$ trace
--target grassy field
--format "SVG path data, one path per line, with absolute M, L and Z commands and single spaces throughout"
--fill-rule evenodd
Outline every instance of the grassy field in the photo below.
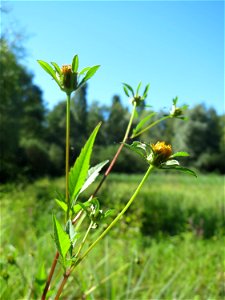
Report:
M 71 277 L 63 295 L 61 299 L 119 299 L 123 300 L 172 299 L 190 299 L 197 300 L 204 299 L 217 300 L 225 298 L 224 282 L 224 178 L 216 175 L 199 175 L 198 179 L 183 175 L 159 173 L 151 177 L 130 209 L 117 226 L 111 231 L 109 236 L 90 253 L 88 257 Z M 56 205 L 54 199 L 56 190 L 64 191 L 64 179 L 52 180 L 45 178 L 31 184 L 3 185 L 1 187 L 1 299 L 9 300 L 30 299 L 36 299 L 41 298 L 35 283 L 40 279 L 40 269 L 42 264 L 48 272 L 55 251 L 52 239 L 52 212 L 56 212 Z M 141 175 L 119 175 L 113 174 L 106 182 L 98 196 L 104 208 L 115 208 L 115 215 L 126 202 L 141 179 Z M 103 228 L 99 229 L 90 235 L 91 241 Z M 84 201 L 92 191 L 93 187 L 83 195 Z M 54 280 L 56 284 L 60 278 L 60 273 Z M 59 218 L 64 216 L 59 214 Z

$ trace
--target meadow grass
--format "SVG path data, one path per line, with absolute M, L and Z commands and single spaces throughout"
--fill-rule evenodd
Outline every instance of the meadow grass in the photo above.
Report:
M 184 175 L 158 173 L 151 176 L 138 197 L 127 213 L 101 245 L 97 246 L 84 262 L 69 279 L 70 284 L 64 291 L 62 299 L 80 299 L 84 297 L 88 299 L 136 299 L 192 299 L 196 300 L 205 299 L 223 299 L 225 295 L 224 288 L 223 254 L 224 250 L 224 178 L 216 175 L 199 175 L 197 179 Z M 1 299 L 38 299 L 35 289 L 35 281 L 40 265 L 45 261 L 45 268 L 49 268 L 55 251 L 52 239 L 52 224 L 51 215 L 56 207 L 54 200 L 56 190 L 64 191 L 64 182 L 62 178 L 53 180 L 44 178 L 27 185 L 21 184 L 16 186 L 8 184 L 0 187 L 1 197 Z M 130 196 L 140 180 L 142 175 L 134 175 L 112 174 L 107 180 L 99 195 L 99 200 L 108 208 L 115 207 L 118 212 Z M 82 198 L 86 199 L 92 190 L 88 190 Z M 92 240 L 99 232 L 97 231 L 90 236 Z M 210 234 L 204 237 L 204 230 Z

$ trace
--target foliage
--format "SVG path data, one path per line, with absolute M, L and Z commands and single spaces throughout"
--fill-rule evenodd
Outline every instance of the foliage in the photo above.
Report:
M 103 244 L 99 245 L 82 267 L 82 273 L 79 267 L 71 279 L 79 283 L 67 288 L 63 296 L 75 297 L 89 292 L 90 288 L 97 287 L 87 296 L 103 299 L 107 299 L 116 295 L 122 299 L 130 299 L 132 292 L 134 297 L 139 299 L 163 297 L 169 299 L 175 295 L 177 298 L 200 299 L 204 298 L 223 299 L 224 295 L 222 262 L 223 258 L 222 220 L 223 192 L 223 178 L 219 176 L 208 176 L 199 174 L 198 181 L 191 177 L 172 174 L 155 174 L 148 181 L 153 183 L 150 190 L 147 184 L 142 190 L 138 199 L 123 218 L 120 228 L 115 228 Z M 31 299 L 39 299 L 38 288 L 35 279 L 40 281 L 46 278 L 42 262 L 45 261 L 45 267 L 50 264 L 52 257 L 51 253 L 54 249 L 51 236 L 52 228 L 50 215 L 52 210 L 56 213 L 56 204 L 50 200 L 46 206 L 46 200 L 54 196 L 56 189 L 64 190 L 64 179 L 50 180 L 46 178 L 25 186 L 1 185 L 1 208 L 2 212 L 1 231 L 1 299 L 23 299 L 32 295 Z M 140 180 L 140 175 L 115 175 L 110 177 L 102 189 L 101 197 L 104 201 L 104 209 L 113 204 L 118 211 L 126 198 L 135 188 L 137 180 Z M 154 232 L 142 232 L 149 212 L 148 217 L 158 216 Z M 181 219 L 176 217 L 180 211 L 184 217 L 192 211 L 193 220 L 192 227 L 188 217 L 181 235 L 178 230 Z M 208 237 L 201 233 L 205 225 L 209 226 L 208 233 L 214 233 Z M 119 272 L 104 282 L 103 279 L 117 271 Z M 161 218 L 164 227 L 157 227 Z M 213 216 L 217 218 L 217 222 L 209 221 Z M 63 214 L 57 214 L 57 218 L 61 220 Z M 83 196 L 84 200 L 89 191 L 85 191 Z M 165 207 L 163 214 L 157 212 Z M 16 261 L 20 270 L 13 262 L 12 258 Z M 22 277 L 25 273 L 26 282 Z M 153 222 L 148 218 L 148 222 Z M 94 230 L 91 235 L 95 235 Z M 115 255 L 120 252 L 120 256 Z

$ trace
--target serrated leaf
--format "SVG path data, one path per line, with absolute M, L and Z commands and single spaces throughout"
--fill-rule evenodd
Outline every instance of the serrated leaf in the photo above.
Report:
M 142 84 L 142 83 L 141 81 L 138 85 L 136 92 L 136 95 L 138 95 L 140 88 Z
M 54 215 L 53 216 L 54 234 L 54 238 L 56 245 L 58 251 L 63 258 L 65 258 L 66 255 L 69 250 L 71 245 L 70 240 L 68 235 L 63 229 L 61 225 Z
M 59 206 L 60 207 L 64 210 L 62 211 L 65 211 L 66 212 L 68 207 L 66 203 L 65 202 L 58 199 L 55 199 L 56 202 Z
M 180 171 L 193 176 L 197 177 L 196 173 L 193 171 L 187 168 L 180 166 L 164 166 L 160 167 L 163 169 L 167 169 L 170 170 L 168 169 Z
M 81 193 L 89 187 L 95 180 L 98 176 L 101 170 L 109 161 L 107 160 L 105 161 L 104 161 L 89 169 L 87 178 L 79 193 L 79 194 Z
M 79 60 L 78 55 L 75 55 L 72 62 L 72 71 L 75 73 L 77 73 L 79 65 Z
M 61 75 L 61 70 L 57 63 L 53 62 L 50 63 L 54 66 L 56 72 L 60 75 Z
M 101 123 L 99 123 L 94 130 L 87 141 L 85 145 L 82 149 L 81 152 L 74 165 L 71 169 L 69 175 L 69 192 L 70 198 L 72 201 L 71 205 L 75 205 L 73 203 L 78 195 L 87 177 L 93 146 L 97 133 L 100 127 Z
M 125 83 L 123 83 L 124 86 L 128 88 L 128 91 L 129 89 L 132 94 L 134 98 L 135 95 L 133 89 L 131 86 Z
M 146 123 L 155 115 L 156 115 L 156 112 L 154 112 L 152 113 L 141 120 L 133 130 L 133 134 L 135 134 L 140 130 L 141 130 Z
M 124 91 L 127 96 L 130 97 L 130 96 L 126 87 L 124 85 L 123 87 Z
M 51 65 L 46 62 L 45 62 L 41 60 L 37 60 L 41 67 L 54 79 L 59 86 L 61 88 L 58 78 L 57 78 L 54 70 L 51 66 Z
M 178 157 L 186 157 L 190 155 L 186 152 L 182 152 L 184 151 L 180 152 L 177 152 L 172 155 L 171 154 L 171 158 Z

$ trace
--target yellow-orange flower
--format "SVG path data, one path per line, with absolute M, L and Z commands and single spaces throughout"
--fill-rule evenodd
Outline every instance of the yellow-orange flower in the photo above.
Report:
M 65 75 L 72 72 L 72 68 L 71 65 L 63 65 L 61 69 L 62 74 Z
M 171 145 L 168 144 L 168 145 L 164 142 L 159 142 L 159 141 L 155 144 L 151 144 L 151 147 L 154 153 L 154 157 L 153 162 L 155 165 L 160 165 L 162 163 L 167 161 L 172 154 L 172 149 Z

